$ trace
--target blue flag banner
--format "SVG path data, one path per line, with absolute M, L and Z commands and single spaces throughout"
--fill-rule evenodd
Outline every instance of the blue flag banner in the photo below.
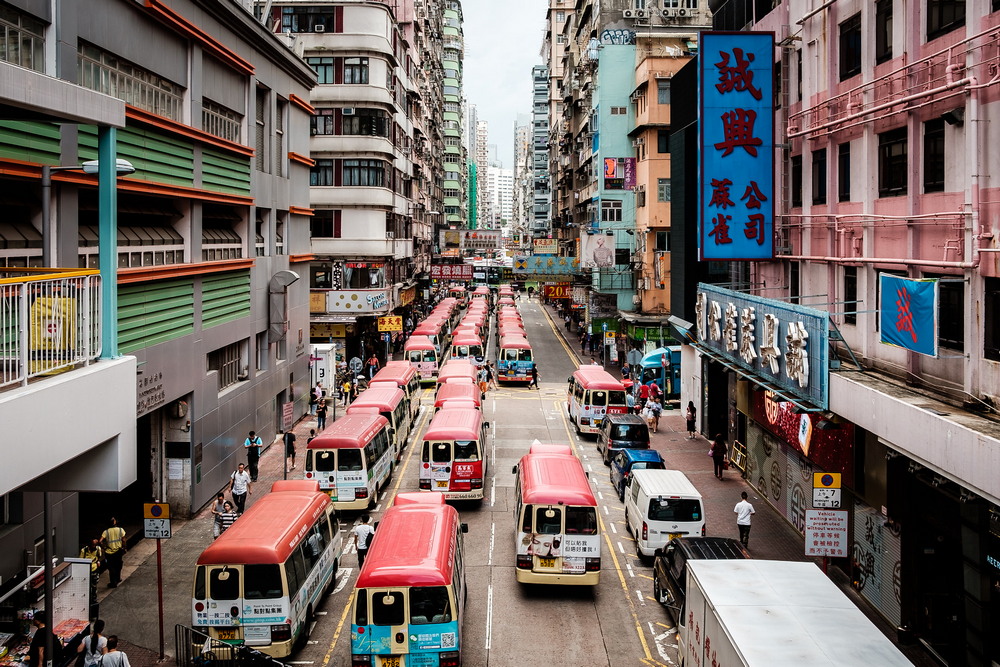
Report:
M 888 274 L 880 274 L 880 335 L 882 343 L 900 347 L 929 356 L 936 357 L 938 353 L 938 279 L 910 279 Z

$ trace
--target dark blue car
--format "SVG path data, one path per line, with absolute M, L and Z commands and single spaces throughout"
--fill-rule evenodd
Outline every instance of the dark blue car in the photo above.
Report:
M 625 489 L 629 483 L 632 469 L 665 469 L 665 463 L 659 453 L 651 449 L 624 449 L 615 453 L 611 460 L 610 481 L 617 491 L 620 500 L 624 500 Z

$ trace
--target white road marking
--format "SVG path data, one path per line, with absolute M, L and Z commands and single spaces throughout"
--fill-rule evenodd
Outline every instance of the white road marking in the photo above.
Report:
M 314 645 L 319 643 L 318 641 L 312 640 L 307 640 L 307 644 L 310 645 Z M 312 625 L 315 626 L 315 624 Z
M 345 588 L 350 579 L 350 576 L 353 571 L 353 568 L 339 568 L 338 575 L 339 580 L 332 594 L 336 594 Z M 321 612 L 325 614 L 327 612 Z
M 621 541 L 617 542 L 617 545 L 621 554 L 625 555 L 625 550 L 621 542 L 619 542 Z
M 617 534 L 617 530 L 614 524 L 615 523 L 610 523 L 609 525 L 613 533 Z
M 666 663 L 671 665 L 675 664 L 666 650 L 670 648 L 677 649 L 677 643 L 669 640 L 671 635 L 676 635 L 676 628 L 671 627 L 663 633 L 657 634 L 651 621 L 648 625 L 659 655 Z
M 486 628 L 485 649 L 490 651 L 491 645 L 492 627 L 493 605 L 493 594 L 492 585 L 488 585 Z
M 491 480 L 491 484 L 490 497 L 489 506 L 493 506 L 495 502 L 495 498 L 496 490 L 495 492 L 496 484 L 496 478 L 492 476 Z
M 609 514 L 609 510 L 607 506 L 605 504 L 602 508 L 605 514 L 607 515 Z
M 316 616 L 324 616 L 328 614 L 328 612 L 324 611 L 316 611 L 318 612 L 314 612 Z
M 626 562 L 625 565 L 630 577 L 634 578 L 635 574 L 629 562 Z
M 494 549 L 495 541 L 495 521 L 491 525 L 491 530 L 489 546 L 488 555 L 488 565 L 492 566 L 492 557 Z
M 639 601 L 641 607 L 642 606 L 646 606 L 645 600 L 643 594 L 641 590 L 635 590 L 635 592 Z
M 593 468 L 592 467 L 588 462 L 587 467 L 587 468 L 589 472 L 593 472 Z
M 599 499 L 602 501 L 604 500 L 603 498 L 603 494 L 599 491 L 597 493 Z
M 314 661 L 284 661 L 284 664 L 289 665 L 310 665 L 314 664 Z

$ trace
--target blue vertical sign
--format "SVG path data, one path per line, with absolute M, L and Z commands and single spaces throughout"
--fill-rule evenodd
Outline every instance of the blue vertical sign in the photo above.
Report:
M 700 114 L 699 118 L 700 202 L 700 260 L 766 260 L 774 258 L 774 131 L 773 84 L 774 34 L 769 32 L 704 32 L 700 34 L 699 63 Z
M 882 273 L 880 277 L 880 338 L 882 343 L 900 347 L 929 356 L 936 357 L 938 352 L 938 279 L 909 279 Z

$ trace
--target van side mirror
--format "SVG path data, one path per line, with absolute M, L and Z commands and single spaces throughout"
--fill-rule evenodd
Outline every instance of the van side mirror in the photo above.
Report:
M 589 481 L 589 472 L 587 471 L 585 471 L 585 475 Z
M 515 465 L 516 466 L 512 466 L 512 474 L 517 474 L 517 466 Z
M 483 427 L 488 429 L 491 428 L 491 425 L 489 421 L 483 423 Z

